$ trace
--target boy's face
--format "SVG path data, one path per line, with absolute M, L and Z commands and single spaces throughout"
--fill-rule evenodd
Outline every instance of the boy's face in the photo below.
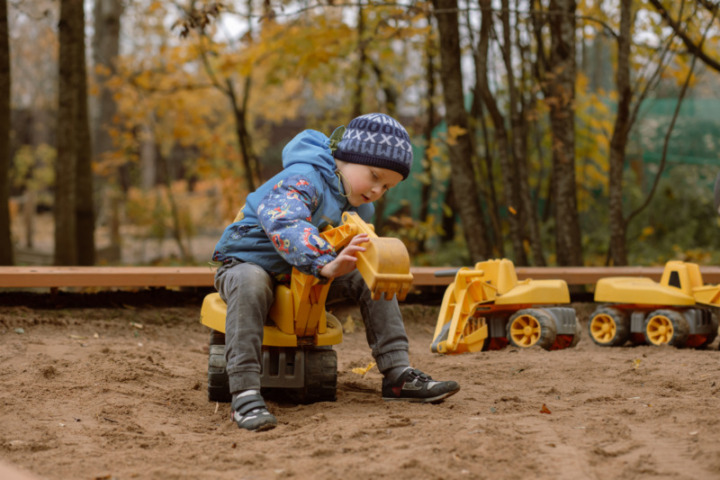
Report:
M 345 162 L 340 160 L 336 160 L 338 169 L 341 173 L 341 177 L 343 184 L 349 203 L 355 207 L 378 200 L 386 191 L 400 183 L 403 179 L 401 174 L 392 170 L 378 167 Z

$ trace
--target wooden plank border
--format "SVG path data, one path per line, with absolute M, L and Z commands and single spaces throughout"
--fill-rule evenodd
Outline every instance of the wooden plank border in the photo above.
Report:
M 212 286 L 215 269 L 210 267 L 87 267 L 71 266 L 65 267 L 29 266 L 27 267 L 0 267 L 0 288 L 58 287 L 195 287 Z
M 113 267 L 91 266 L 93 267 L 10 266 L 12 267 L 0 267 L 0 288 L 20 288 L 105 287 L 213 287 L 215 267 L 135 267 L 131 266 Z M 658 281 L 662 274 L 663 266 L 655 267 L 516 267 L 519 279 L 563 279 L 570 285 L 592 285 L 600 278 L 612 276 L 630 277 L 634 276 L 645 277 Z M 445 286 L 452 282 L 453 276 L 436 276 L 436 272 L 449 271 L 449 267 L 412 267 L 415 287 L 435 286 Z M 700 268 L 705 284 L 720 284 L 720 267 L 704 266 Z

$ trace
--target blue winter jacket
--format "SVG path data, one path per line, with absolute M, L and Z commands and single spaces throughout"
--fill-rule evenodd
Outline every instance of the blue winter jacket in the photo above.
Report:
M 365 204 L 357 208 L 350 205 L 345 197 L 342 183 L 336 172 L 336 164 L 331 152 L 329 138 L 320 132 L 312 130 L 305 130 L 288 143 L 282 153 L 284 169 L 248 196 L 235 222 L 227 226 L 215 248 L 212 260 L 225 263 L 233 259 L 255 263 L 272 274 L 281 275 L 289 274 L 293 266 L 302 272 L 320 278 L 319 270 L 337 256 L 330 244 L 320 237 L 319 233 L 327 227 L 340 225 L 343 211 L 355 211 L 364 220 L 369 222 L 374 212 L 373 204 Z

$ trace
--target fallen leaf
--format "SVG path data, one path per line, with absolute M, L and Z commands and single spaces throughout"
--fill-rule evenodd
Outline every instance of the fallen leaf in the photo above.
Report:
M 371 362 L 371 363 L 367 365 L 368 366 L 364 368 L 360 367 L 352 368 L 352 372 L 359 375 L 364 376 L 369 370 L 373 368 L 376 364 L 375 362 Z
M 355 323 L 353 318 L 352 315 L 348 315 L 343 323 L 342 327 L 344 332 L 350 334 L 350 333 L 354 333 L 355 329 Z
M 545 404 L 543 404 L 540 410 L 540 413 L 547 414 L 551 414 L 551 412 Z

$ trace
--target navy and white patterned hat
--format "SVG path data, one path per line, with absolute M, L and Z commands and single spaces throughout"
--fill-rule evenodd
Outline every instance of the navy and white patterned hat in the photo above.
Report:
M 410 172 L 413 160 L 413 154 L 409 135 L 405 129 L 398 121 L 387 115 L 379 113 L 372 113 L 359 116 L 351 121 L 334 151 L 334 157 L 347 162 L 374 166 L 391 170 L 400 173 L 405 180 Z

